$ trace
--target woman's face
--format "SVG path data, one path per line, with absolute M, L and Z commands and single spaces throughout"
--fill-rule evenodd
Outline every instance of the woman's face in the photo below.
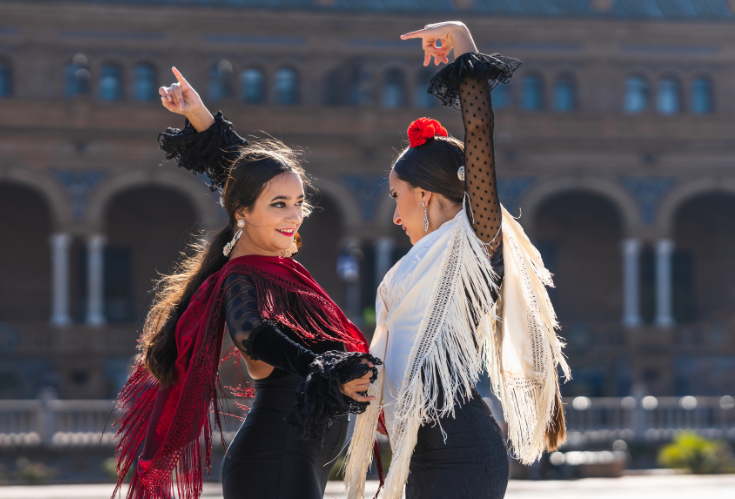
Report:
M 291 248 L 296 233 L 303 221 L 303 206 L 305 199 L 303 184 L 299 176 L 294 173 L 282 173 L 273 178 L 267 185 L 250 210 L 244 209 L 237 212 L 237 218 L 246 221 L 240 241 L 238 243 L 238 249 L 246 254 L 252 254 L 276 256 Z
M 417 188 L 414 188 L 406 182 L 399 179 L 394 170 L 389 176 L 390 194 L 396 201 L 396 208 L 393 218 L 394 223 L 403 227 L 413 245 L 426 235 L 423 227 L 425 211 L 421 203 L 424 201 L 428 206 L 428 199 L 427 192 Z

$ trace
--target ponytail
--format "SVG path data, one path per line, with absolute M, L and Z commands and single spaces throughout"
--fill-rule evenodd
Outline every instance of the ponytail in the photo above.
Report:
M 163 387 L 170 386 L 176 381 L 174 368 L 177 356 L 176 338 L 175 333 L 179 318 L 183 314 L 197 289 L 212 275 L 224 267 L 228 259 L 223 253 L 224 246 L 233 238 L 234 232 L 232 225 L 228 225 L 213 237 L 209 243 L 198 244 L 194 246 L 195 254 L 180 261 L 174 273 L 162 276 L 156 283 L 156 296 L 147 316 L 139 346 L 143 353 L 145 366 Z

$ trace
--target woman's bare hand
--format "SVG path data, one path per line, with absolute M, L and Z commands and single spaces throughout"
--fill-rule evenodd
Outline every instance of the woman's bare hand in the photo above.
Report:
M 162 104 L 166 109 L 174 113 L 186 116 L 197 131 L 201 132 L 207 129 L 214 123 L 214 119 L 212 115 L 204 105 L 200 96 L 175 67 L 171 69 L 178 81 L 167 87 L 160 87 L 159 92 Z
M 428 66 L 433 58 L 436 66 L 443 62 L 449 64 L 448 55 L 453 49 L 455 58 L 470 52 L 478 52 L 469 30 L 463 23 L 455 21 L 449 21 L 440 23 L 428 25 L 423 29 L 407 33 L 401 36 L 402 40 L 417 38 L 422 39 L 422 48 L 424 51 L 424 66 Z M 441 46 L 437 45 L 441 42 Z
M 344 384 L 339 384 L 339 389 L 342 394 L 353 399 L 354 400 L 360 402 L 369 402 L 376 399 L 374 396 L 366 396 L 361 394 L 361 392 L 366 392 L 370 386 L 371 382 L 373 364 L 366 359 L 362 359 L 361 364 L 367 364 L 369 369 L 363 377 L 356 379 Z

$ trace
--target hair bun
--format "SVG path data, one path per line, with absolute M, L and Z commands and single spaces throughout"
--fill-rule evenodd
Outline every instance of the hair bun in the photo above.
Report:
M 409 125 L 407 133 L 410 143 L 410 147 L 415 148 L 424 144 L 425 144 L 428 139 L 431 139 L 438 135 L 444 137 L 448 136 L 447 130 L 436 120 L 424 117 L 423 117 L 416 120 Z

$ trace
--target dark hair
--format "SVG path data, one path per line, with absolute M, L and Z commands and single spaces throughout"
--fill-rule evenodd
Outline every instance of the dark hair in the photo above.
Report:
M 437 136 L 428 140 L 424 144 L 414 148 L 406 147 L 399 155 L 392 166 L 398 178 L 406 182 L 413 187 L 440 194 L 452 202 L 462 204 L 464 196 L 465 183 L 458 178 L 458 169 L 464 165 L 464 143 L 452 137 Z
M 250 209 L 271 180 L 282 173 L 294 173 L 299 176 L 306 187 L 310 184 L 299 162 L 298 153 L 277 140 L 255 141 L 244 148 L 230 169 L 229 176 L 222 190 L 222 204 L 229 218 L 229 224 L 208 242 L 202 242 L 192 245 L 193 255 L 184 257 L 177 265 L 173 274 L 162 276 L 156 284 L 156 295 L 147 316 L 139 346 L 143 354 L 146 367 L 163 386 L 169 386 L 174 383 L 174 367 L 177 356 L 175 332 L 178 321 L 198 288 L 213 274 L 223 268 L 229 259 L 223 253 L 224 246 L 234 237 L 235 213 L 243 208 Z M 311 208 L 305 204 L 305 216 Z

